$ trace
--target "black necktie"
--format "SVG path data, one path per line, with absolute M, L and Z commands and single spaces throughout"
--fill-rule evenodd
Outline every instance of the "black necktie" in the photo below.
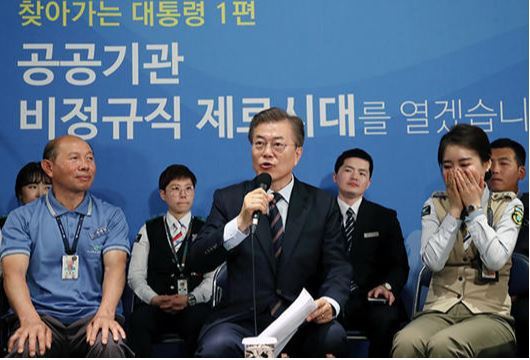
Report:
M 282 219 L 279 211 L 277 207 L 277 202 L 283 198 L 279 193 L 275 192 L 273 200 L 269 203 L 269 219 L 271 230 L 274 257 L 278 260 L 281 255 L 282 251 L 282 245 L 284 233 L 284 228 Z
M 346 222 L 344 227 L 344 231 L 346 239 L 347 250 L 348 254 L 350 252 L 352 248 L 353 236 L 353 232 L 355 223 L 354 214 L 353 210 L 349 207 L 346 213 Z

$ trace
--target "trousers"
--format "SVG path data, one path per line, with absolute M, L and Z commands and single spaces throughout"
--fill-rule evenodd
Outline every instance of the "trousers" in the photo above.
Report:
M 395 335 L 392 350 L 392 357 L 435 357 L 439 358 L 456 357 L 491 357 L 514 356 L 516 347 L 516 341 L 514 331 L 509 321 L 502 317 L 492 314 L 473 314 L 463 304 L 459 303 L 452 307 L 447 313 L 437 312 L 423 312 L 403 329 Z

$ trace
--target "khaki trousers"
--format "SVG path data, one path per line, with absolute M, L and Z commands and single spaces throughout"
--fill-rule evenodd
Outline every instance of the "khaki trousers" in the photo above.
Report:
M 392 350 L 392 357 L 434 357 L 438 358 L 457 357 L 491 357 L 514 356 L 516 349 L 516 341 L 513 329 L 508 320 L 496 315 L 488 314 L 473 314 L 461 303 L 452 307 L 447 313 L 435 312 L 423 312 L 403 329 L 395 335 Z

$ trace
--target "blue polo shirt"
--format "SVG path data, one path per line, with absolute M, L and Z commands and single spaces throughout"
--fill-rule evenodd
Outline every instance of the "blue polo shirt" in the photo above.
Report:
M 47 195 L 14 210 L 10 213 L 2 231 L 3 241 L 0 247 L 0 259 L 13 254 L 25 254 L 30 258 L 26 278 L 33 304 L 38 314 L 47 314 L 56 318 L 66 324 L 95 313 L 99 307 L 102 296 L 102 286 L 104 269 L 103 256 L 107 251 L 118 250 L 130 254 L 130 245 L 128 239 L 128 226 L 122 210 L 103 201 L 87 192 L 82 202 L 74 211 L 70 211 L 61 205 L 50 190 Z M 81 213 L 84 217 L 77 247 L 75 254 L 79 257 L 79 277 L 75 280 L 62 280 L 62 257 L 66 253 L 58 224 L 54 216 L 59 216 L 65 230 L 71 248 L 79 220 Z M 121 303 L 117 310 L 118 315 L 122 312 Z

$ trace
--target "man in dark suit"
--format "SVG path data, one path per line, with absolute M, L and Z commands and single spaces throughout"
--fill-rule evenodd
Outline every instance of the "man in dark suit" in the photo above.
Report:
M 528 212 L 528 192 L 524 192 L 519 189 L 519 181 L 522 181 L 526 175 L 525 163 L 526 159 L 526 152 L 523 146 L 514 140 L 506 138 L 501 138 L 494 141 L 490 144 L 491 150 L 491 177 L 488 182 L 489 187 L 492 191 L 497 192 L 511 191 L 517 194 L 524 206 L 524 212 L 523 223 L 520 230 L 514 251 L 522 254 L 528 257 L 529 253 Z M 529 337 L 528 324 L 528 296 L 522 297 L 512 298 L 512 308 L 511 313 L 515 320 L 515 329 L 517 341 L 518 357 L 528 357 L 529 346 L 528 341 Z
M 254 335 L 252 283 L 253 253 L 255 266 L 257 330 L 258 334 L 282 313 L 295 299 L 303 288 L 307 289 L 316 300 L 317 309 L 312 312 L 287 346 L 289 354 L 308 356 L 340 355 L 345 345 L 346 334 L 343 328 L 335 319 L 347 297 L 351 268 L 345 256 L 344 239 L 340 227 L 340 216 L 337 204 L 327 193 L 296 179 L 291 172 L 301 158 L 304 139 L 304 127 L 301 119 L 277 108 L 271 108 L 256 114 L 252 120 L 249 131 L 249 139 L 252 145 L 252 164 L 257 175 L 266 172 L 272 176 L 271 193 L 265 192 L 250 180 L 215 191 L 212 209 L 205 225 L 191 248 L 190 258 L 195 260 L 196 272 L 210 271 L 226 260 L 228 280 L 221 303 L 215 310 L 210 323 L 202 329 L 196 355 L 202 357 L 243 357 L 242 338 Z M 250 237 L 252 214 L 260 211 L 254 245 Z
M 405 311 L 399 295 L 407 279 L 409 268 L 402 232 L 395 211 L 384 207 L 363 198 L 365 192 L 370 185 L 373 168 L 372 157 L 362 149 L 352 149 L 344 152 L 337 158 L 333 178 L 338 188 L 338 203 L 341 211 L 348 255 L 354 270 L 353 285 L 341 319 L 346 328 L 358 328 L 366 332 L 370 342 L 369 353 L 370 357 L 389 357 L 393 337 L 405 317 Z

